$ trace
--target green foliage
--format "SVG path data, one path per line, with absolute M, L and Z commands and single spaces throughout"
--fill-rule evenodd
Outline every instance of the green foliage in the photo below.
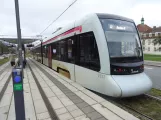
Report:
M 0 44 L 0 54 L 9 53 L 9 49 L 7 45 L 6 47 L 1 41 Z
M 1 65 L 9 61 L 9 58 L 5 58 L 0 60 L 0 65 Z
M 26 58 L 32 57 L 31 53 L 27 53 L 26 56 Z
M 144 54 L 144 60 L 157 61 L 161 61 L 161 55 L 156 55 Z
M 22 39 L 22 40 L 24 44 L 31 43 L 35 41 L 35 39 Z M 4 41 L 8 42 L 17 44 L 17 39 L 9 39 Z
M 150 92 L 149 93 L 149 94 L 157 97 L 161 97 L 161 90 L 160 90 L 153 88 L 152 88 Z
M 154 39 L 153 44 L 154 42 L 154 45 L 158 44 L 161 45 L 161 36 L 157 37 L 159 38 Z

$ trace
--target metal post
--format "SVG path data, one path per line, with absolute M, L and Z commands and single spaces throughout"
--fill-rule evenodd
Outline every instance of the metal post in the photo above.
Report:
M 15 107 L 16 120 L 25 120 L 25 107 L 24 103 L 23 84 L 22 69 L 23 68 L 20 68 L 16 67 L 18 68 L 13 68 L 12 72 L 13 84 L 14 99 Z
M 23 85 L 23 66 L 22 51 L 21 35 L 20 22 L 19 11 L 19 7 L 18 0 L 15 0 L 15 4 L 16 20 L 17 28 L 17 32 L 18 42 L 17 40 L 18 45 L 18 49 L 19 67 L 13 69 L 12 73 L 13 81 L 14 98 L 15 104 L 15 108 L 16 120 L 25 120 L 25 113 L 24 100 Z
M 41 53 L 42 65 L 43 63 L 43 52 L 42 43 L 42 39 L 41 42 Z
M 25 45 L 24 48 L 24 59 L 26 62 L 26 54 Z
M 41 57 L 42 61 L 41 61 L 43 65 L 43 50 L 42 46 L 43 42 L 42 35 L 38 35 L 36 36 L 40 38 L 41 46 Z
M 18 53 L 19 57 L 18 55 L 19 59 L 20 66 L 23 66 L 22 55 L 22 48 L 21 39 L 21 35 L 20 22 L 19 11 L 19 7 L 18 0 L 15 0 L 15 4 L 16 18 L 17 30 L 18 42 L 17 40 L 18 44 Z

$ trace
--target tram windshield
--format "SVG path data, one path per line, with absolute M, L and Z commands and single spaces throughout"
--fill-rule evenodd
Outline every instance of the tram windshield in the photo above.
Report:
M 102 19 L 99 21 L 101 21 L 103 28 L 105 32 L 105 34 L 107 41 L 109 52 L 110 58 L 126 58 L 128 57 L 135 58 L 140 61 L 141 60 L 142 56 L 141 45 L 136 28 L 134 24 L 134 23 L 129 22 L 120 20 L 108 19 Z M 140 60 L 139 59 L 140 57 Z

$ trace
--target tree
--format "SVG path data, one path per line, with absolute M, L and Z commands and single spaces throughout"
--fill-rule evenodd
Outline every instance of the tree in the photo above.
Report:
M 159 36 L 159 37 L 154 39 L 153 44 L 154 42 L 154 45 L 158 44 L 161 45 L 161 36 Z
M 3 45 L 1 41 L 0 44 L 0 52 L 1 50 L 0 54 L 3 55 Z

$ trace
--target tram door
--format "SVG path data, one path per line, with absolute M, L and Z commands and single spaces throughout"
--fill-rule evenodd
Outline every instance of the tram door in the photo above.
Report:
M 48 48 L 48 52 L 49 50 L 48 55 L 48 65 L 51 69 L 52 67 L 52 55 L 51 44 Z

